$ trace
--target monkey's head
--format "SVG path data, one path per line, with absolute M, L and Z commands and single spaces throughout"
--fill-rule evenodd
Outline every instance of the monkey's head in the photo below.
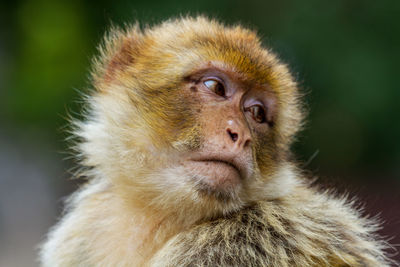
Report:
M 229 212 L 252 202 L 265 198 L 277 198 L 289 190 L 292 185 L 291 165 L 287 163 L 290 144 L 301 123 L 301 115 L 296 84 L 285 65 L 281 63 L 271 51 L 262 47 L 256 34 L 239 26 L 228 27 L 201 17 L 168 21 L 158 26 L 141 30 L 136 25 L 125 31 L 112 30 L 101 50 L 101 55 L 95 62 L 93 85 L 96 90 L 89 99 L 91 112 L 86 121 L 79 124 L 78 134 L 83 140 L 79 146 L 83 159 L 83 165 L 90 166 L 98 178 L 109 179 L 115 191 L 119 190 L 126 199 L 150 207 L 176 210 L 188 208 L 197 210 L 200 214 L 209 216 Z

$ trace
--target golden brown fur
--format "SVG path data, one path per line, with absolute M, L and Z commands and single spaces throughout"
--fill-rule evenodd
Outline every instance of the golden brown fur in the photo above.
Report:
M 367 220 L 360 218 L 358 213 L 353 210 L 350 205 L 343 200 L 334 199 L 325 194 L 320 194 L 314 191 L 299 187 L 289 198 L 262 202 L 229 216 L 201 224 L 172 238 L 158 253 L 154 259 L 155 266 L 289 266 L 385 266 L 385 261 L 381 251 L 385 246 L 383 242 L 372 241 L 377 237 L 370 234 L 377 228 Z
M 106 39 L 94 68 L 92 79 L 95 90 L 88 99 L 89 114 L 84 122 L 75 122 L 75 134 L 80 140 L 76 148 L 82 164 L 87 169 L 80 175 L 88 177 L 89 182 L 69 198 L 65 215 L 50 233 L 41 250 L 41 262 L 43 266 L 286 266 L 389 266 L 383 251 L 386 244 L 375 235 L 376 225 L 372 220 L 362 218 L 347 200 L 334 197 L 329 192 L 319 192 L 307 185 L 299 171 L 289 160 L 291 143 L 303 120 L 296 84 L 285 65 L 281 63 L 271 51 L 262 47 L 256 34 L 239 26 L 229 27 L 202 17 L 171 20 L 155 27 L 142 30 L 137 26 L 128 27 L 125 31 L 113 29 Z M 202 122 L 197 113 L 202 107 L 184 90 L 187 77 L 209 66 L 225 71 L 246 82 L 262 86 L 266 84 L 270 94 L 277 99 L 277 111 L 274 115 L 274 129 L 253 143 L 252 179 L 244 180 L 242 185 L 234 190 L 223 192 L 213 192 L 194 179 L 175 160 L 183 152 L 203 147 L 206 122 Z

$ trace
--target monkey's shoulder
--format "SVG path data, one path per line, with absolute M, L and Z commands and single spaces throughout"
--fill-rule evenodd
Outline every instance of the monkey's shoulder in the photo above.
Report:
M 374 233 L 376 226 L 373 222 L 360 216 L 359 212 L 348 202 L 344 199 L 336 198 L 325 193 L 319 193 L 310 189 L 302 189 L 292 195 L 281 199 L 269 201 L 261 201 L 240 211 L 218 219 L 200 224 L 189 230 L 179 234 L 169 241 L 153 260 L 154 264 L 161 263 L 171 266 L 209 266 L 213 265 L 228 266 L 386 266 L 386 261 L 382 251 L 385 245 Z

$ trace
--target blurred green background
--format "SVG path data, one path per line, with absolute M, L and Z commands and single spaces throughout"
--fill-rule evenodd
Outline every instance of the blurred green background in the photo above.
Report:
M 358 197 L 365 206 L 366 213 L 380 216 L 385 222 L 382 234 L 392 238 L 392 243 L 400 245 L 400 88 L 399 84 L 400 40 L 400 1 L 352 0 L 324 1 L 237 1 L 233 0 L 213 1 L 139 1 L 117 0 L 112 1 L 42 0 L 4 1 L 0 2 L 0 258 L 0 266 L 35 266 L 36 247 L 62 210 L 62 198 L 76 188 L 79 182 L 68 180 L 73 162 L 67 158 L 66 134 L 67 114 L 78 117 L 81 109 L 79 92 L 89 88 L 88 73 L 92 56 L 96 54 L 96 47 L 111 23 L 119 25 L 136 21 L 153 24 L 170 17 L 182 14 L 207 14 L 228 23 L 240 22 L 246 26 L 257 29 L 266 44 L 275 50 L 290 65 L 304 92 L 309 113 L 308 122 L 294 147 L 299 161 L 311 174 L 320 176 L 318 183 Z

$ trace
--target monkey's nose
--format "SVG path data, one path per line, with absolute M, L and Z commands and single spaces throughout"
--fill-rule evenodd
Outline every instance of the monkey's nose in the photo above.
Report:
M 243 148 L 249 145 L 251 138 L 250 134 L 248 130 L 244 128 L 245 126 L 239 123 L 232 120 L 228 120 L 228 126 L 226 129 L 227 134 L 234 145 L 240 148 Z

